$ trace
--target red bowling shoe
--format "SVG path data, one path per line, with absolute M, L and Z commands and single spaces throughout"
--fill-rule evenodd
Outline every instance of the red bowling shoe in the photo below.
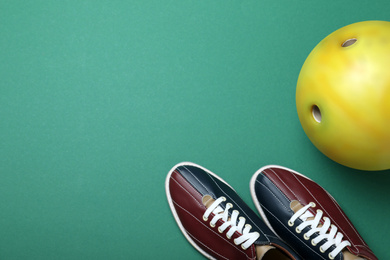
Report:
M 284 167 L 276 166 L 266 166 L 257 171 L 253 176 L 250 183 L 251 194 L 255 204 L 263 219 L 272 230 L 283 240 L 305 259 L 311 260 L 324 259 L 351 260 L 359 260 L 363 259 L 374 260 L 378 259 L 369 248 L 333 197 L 317 184 L 308 178 L 299 173 Z
M 243 201 L 237 194 L 234 189 L 218 176 L 203 167 L 190 163 L 182 163 L 173 167 L 166 178 L 166 193 L 170 208 L 179 227 L 186 238 L 197 250 L 209 259 L 229 259 L 233 260 L 248 259 L 277 260 L 297 260 L 301 258 L 275 235 Z

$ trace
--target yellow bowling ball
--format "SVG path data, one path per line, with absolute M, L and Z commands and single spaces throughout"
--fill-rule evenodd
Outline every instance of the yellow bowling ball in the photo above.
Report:
M 390 22 L 382 21 L 365 21 L 346 26 L 332 33 L 322 40 L 311 52 L 303 65 L 298 79 L 296 91 L 296 105 L 299 119 L 304 130 L 311 141 L 320 151 L 333 160 L 343 165 L 360 170 L 381 170 L 390 169 Z

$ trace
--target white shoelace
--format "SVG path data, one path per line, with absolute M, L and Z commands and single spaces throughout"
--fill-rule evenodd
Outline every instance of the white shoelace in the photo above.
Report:
M 323 215 L 323 211 L 318 209 L 315 216 L 308 209 L 315 206 L 315 203 L 310 203 L 297 211 L 290 219 L 287 223 L 291 226 L 293 226 L 296 219 L 299 218 L 303 221 L 301 224 L 296 227 L 296 232 L 301 233 L 304 228 L 310 226 L 311 228 L 308 232 L 304 234 L 304 238 L 308 241 L 313 234 L 318 233 L 318 234 L 312 241 L 312 245 L 315 246 L 320 242 L 325 239 L 328 241 L 320 247 L 320 251 L 323 253 L 327 250 L 333 245 L 337 247 L 329 254 L 329 258 L 333 259 L 347 246 L 351 246 L 350 242 L 346 240 L 343 241 L 343 234 L 337 231 L 337 227 L 331 223 L 330 219 L 324 216 L 324 224 L 320 227 L 320 221 Z
M 221 219 L 224 223 L 218 227 L 218 232 L 223 233 L 230 225 L 230 229 L 226 234 L 227 239 L 231 239 L 232 235 L 237 231 L 242 235 L 233 240 L 236 245 L 240 245 L 245 250 L 251 246 L 261 235 L 257 232 L 250 232 L 252 226 L 248 224 L 245 224 L 245 217 L 240 217 L 238 218 L 239 212 L 234 209 L 229 219 L 229 210 L 234 206 L 230 203 L 227 203 L 225 209 L 218 205 L 227 199 L 224 197 L 220 197 L 212 203 L 210 207 L 206 210 L 203 216 L 203 220 L 207 221 L 211 213 L 215 214 L 213 218 L 210 222 L 210 227 L 215 227 L 217 221 Z M 237 218 L 239 221 L 237 226 Z

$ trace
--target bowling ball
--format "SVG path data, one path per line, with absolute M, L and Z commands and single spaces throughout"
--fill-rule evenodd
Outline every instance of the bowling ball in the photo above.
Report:
M 343 165 L 360 170 L 381 170 L 390 169 L 390 22 L 384 21 L 365 21 L 349 25 L 335 31 L 323 39 L 311 52 L 302 66 L 299 76 L 296 89 L 296 106 L 300 122 L 306 134 L 311 141 L 320 151 L 331 159 Z

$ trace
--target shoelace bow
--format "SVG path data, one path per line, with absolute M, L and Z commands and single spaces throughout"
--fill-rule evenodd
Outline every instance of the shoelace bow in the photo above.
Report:
M 245 250 L 251 246 L 261 235 L 257 232 L 250 232 L 252 226 L 248 224 L 245 224 L 246 221 L 244 217 L 238 217 L 239 213 L 237 210 L 233 210 L 231 215 L 229 218 L 229 210 L 234 206 L 230 203 L 227 203 L 225 209 L 218 205 L 223 202 L 226 201 L 226 197 L 220 197 L 212 203 L 208 209 L 204 212 L 203 218 L 206 222 L 211 213 L 215 214 L 213 218 L 210 222 L 210 227 L 215 227 L 217 221 L 221 219 L 224 223 L 218 227 L 218 232 L 223 233 L 230 225 L 230 228 L 226 235 L 228 239 L 232 239 L 231 238 L 235 232 L 242 234 L 233 240 L 236 245 L 240 245 Z M 239 221 L 237 225 L 237 217 Z
M 304 221 L 296 227 L 296 232 L 299 233 L 306 227 L 310 226 L 311 228 L 308 232 L 304 234 L 304 238 L 308 241 L 313 234 L 318 233 L 318 234 L 312 241 L 312 245 L 315 246 L 320 242 L 325 239 L 328 241 L 322 245 L 321 244 L 320 250 L 323 254 L 327 250 L 333 245 L 337 247 L 329 254 L 329 258 L 333 259 L 347 246 L 351 246 L 350 242 L 346 240 L 343 241 L 343 234 L 337 231 L 337 227 L 331 223 L 330 219 L 326 217 L 323 218 L 324 222 L 322 227 L 320 221 L 323 215 L 323 210 L 317 210 L 315 217 L 308 209 L 315 206 L 315 203 L 310 203 L 297 211 L 290 219 L 288 222 L 289 226 L 293 226 L 296 219 L 299 218 Z

